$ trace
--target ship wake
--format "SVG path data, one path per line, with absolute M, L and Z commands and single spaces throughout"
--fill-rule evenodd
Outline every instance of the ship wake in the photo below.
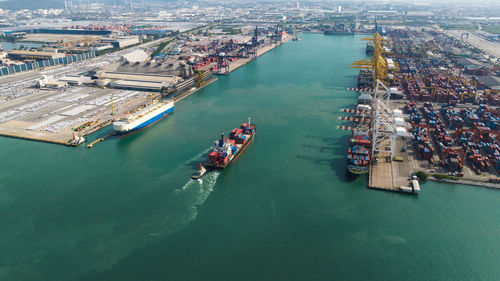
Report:
M 193 162 L 198 161 L 206 154 L 212 149 L 212 147 L 208 147 L 208 148 L 201 152 L 196 155 L 190 159 L 185 162 L 185 164 L 189 164 Z
M 204 176 L 200 179 L 196 180 L 190 179 L 186 182 L 182 188 L 178 189 L 177 192 L 194 188 L 200 189 L 200 191 L 208 191 L 208 193 L 210 193 L 215 185 L 218 177 L 221 173 L 218 171 L 212 171 L 214 172 L 209 172 Z

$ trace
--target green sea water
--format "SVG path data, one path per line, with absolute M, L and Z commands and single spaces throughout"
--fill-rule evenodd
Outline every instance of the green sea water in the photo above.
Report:
M 0 41 L 0 46 L 2 46 L 2 49 L 6 50 L 6 51 L 14 49 L 18 49 L 22 46 L 26 48 L 38 48 L 42 47 L 42 44 L 37 43 L 21 42 L 14 42 Z
M 89 149 L 83 146 L 76 148 L 0 137 L 0 280 L 17 281 L 118 280 L 247 281 L 310 280 L 500 280 L 500 192 L 476 187 L 430 183 L 423 184 L 421 194 L 416 196 L 369 190 L 363 177 L 353 180 L 346 177 L 345 166 L 348 133 L 336 130 L 341 108 L 350 107 L 356 102 L 356 95 L 344 89 L 356 85 L 357 70 L 349 69 L 351 61 L 364 58 L 364 45 L 359 36 L 304 35 L 302 41 L 288 42 L 193 95 L 177 103 L 174 114 L 150 128 L 122 139 L 110 139 Z M 202 182 L 188 180 L 220 132 L 226 132 L 246 121 L 248 116 L 258 125 L 255 140 L 233 166 L 221 172 L 204 177 Z

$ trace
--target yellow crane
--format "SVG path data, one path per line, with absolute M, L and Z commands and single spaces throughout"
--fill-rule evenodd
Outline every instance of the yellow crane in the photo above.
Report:
M 421 91 L 423 91 L 423 89 L 427 89 L 430 90 L 431 98 L 434 99 L 435 97 L 436 92 L 436 88 L 433 86 L 425 86 L 423 87 L 422 87 Z
M 372 38 L 363 38 L 360 40 L 369 41 L 373 41 L 374 49 L 374 55 L 371 59 L 354 61 L 351 65 L 350 68 L 369 69 L 373 69 L 373 88 L 377 87 L 376 86 L 376 81 L 379 80 L 387 84 L 388 76 L 388 65 L 386 60 L 383 55 L 385 54 L 383 45 L 384 41 L 389 41 L 383 38 L 380 34 L 376 32 Z
M 488 98 L 489 95 L 493 93 L 499 94 L 500 92 L 500 90 L 486 89 L 485 92 L 485 98 Z
M 111 114 L 109 115 L 113 115 L 115 114 L 114 101 L 113 103 L 113 98 L 112 94 L 110 98 L 111 104 Z
M 463 103 L 464 96 L 468 95 L 469 96 L 474 96 L 474 101 L 478 100 L 477 99 L 477 94 L 474 92 L 463 92 L 461 95 L 460 99 Z

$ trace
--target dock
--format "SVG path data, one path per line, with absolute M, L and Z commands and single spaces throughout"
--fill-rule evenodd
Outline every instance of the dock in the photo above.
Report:
M 385 162 L 376 162 L 371 164 L 369 168 L 369 178 L 368 187 L 373 189 L 396 192 L 409 193 L 415 194 L 419 193 L 420 189 L 419 185 L 412 182 L 408 176 L 401 175 L 401 173 L 398 173 L 401 163 L 397 163 L 393 161 L 387 161 L 381 160 Z
M 98 143 L 99 142 L 104 141 L 104 138 L 100 138 L 96 140 L 87 145 L 87 148 L 92 148 L 94 144 Z
M 390 158 L 390 153 L 378 153 L 377 160 L 372 162 L 369 168 L 369 175 L 368 188 L 396 192 L 413 193 L 418 193 L 418 191 L 413 191 L 411 186 L 413 186 L 410 179 L 413 170 L 412 165 L 412 157 L 408 151 L 403 152 L 402 149 L 407 143 L 405 139 L 396 139 L 395 150 L 402 161 L 396 161 Z
M 91 148 L 96 144 L 105 140 L 110 137 L 115 135 L 115 133 L 113 132 L 111 132 L 102 137 L 95 140 L 87 145 L 87 148 Z
M 191 88 L 174 95 L 173 97 L 173 101 L 176 102 L 177 102 L 191 95 L 209 85 L 218 80 L 218 78 L 214 77 L 206 81 L 202 86 L 198 87 L 191 87 Z
M 451 183 L 457 183 L 499 189 L 500 161 L 498 150 L 500 131 L 497 123 L 500 118 L 500 91 L 483 86 L 479 88 L 471 73 L 459 63 L 449 65 L 445 75 L 442 66 L 427 55 L 429 48 L 428 41 L 423 41 L 412 35 L 411 31 L 407 31 L 408 38 L 396 32 L 391 40 L 383 39 L 377 32 L 373 37 L 363 39 L 373 41 L 374 56 L 369 59 L 356 61 L 351 64 L 351 68 L 359 68 L 358 86 L 347 90 L 360 92 L 357 109 L 346 109 L 342 111 L 355 116 L 338 119 L 357 123 L 354 125 L 337 127 L 354 132 L 362 132 L 372 138 L 370 163 L 358 164 L 368 168 L 368 187 L 372 189 L 417 194 L 420 188 L 416 175 L 423 179 Z M 406 56 L 416 57 L 412 52 L 408 52 L 416 43 L 422 47 L 420 58 L 406 60 Z M 434 37 L 435 42 L 456 47 L 466 47 L 457 41 L 449 42 Z M 395 53 L 385 52 L 384 48 L 395 50 Z M 370 109 L 365 113 L 360 110 L 366 107 Z M 372 94 L 366 99 L 367 91 Z M 442 49 L 433 51 L 440 53 Z
M 236 61 L 231 63 L 229 67 L 229 73 L 234 71 L 263 55 L 272 50 L 287 42 L 293 38 L 292 36 L 286 36 L 288 37 L 282 39 L 282 41 L 259 48 L 256 53 L 256 57 L 254 58 L 250 58 L 240 59 Z
M 78 147 L 81 143 L 73 141 L 74 134 L 85 137 L 99 131 L 119 119 L 158 98 L 170 98 L 176 103 L 213 83 L 218 79 L 210 68 L 216 62 L 212 61 L 210 65 L 203 63 L 203 69 L 198 66 L 183 70 L 173 69 L 167 69 L 167 61 L 159 61 L 153 65 L 149 61 L 141 65 L 141 69 L 128 65 L 116 65 L 122 52 L 118 52 L 111 55 L 93 59 L 91 63 L 107 65 L 102 71 L 114 76 L 106 80 L 118 79 L 119 73 L 133 73 L 137 76 L 143 76 L 151 81 L 171 79 L 170 86 L 159 89 L 157 84 L 135 85 L 139 88 L 128 85 L 114 86 L 96 86 L 103 82 L 101 74 L 98 80 L 94 77 L 90 82 L 77 85 L 68 85 L 57 88 L 43 87 L 39 88 L 33 87 L 40 80 L 34 76 L 21 83 L 11 80 L 0 89 L 0 97 L 6 96 L 5 102 L 0 103 L 0 136 L 4 136 Z M 247 54 L 229 63 L 228 73 L 232 72 L 293 38 L 289 36 L 283 38 L 281 42 L 269 42 L 258 46 L 253 55 Z M 43 72 L 48 73 L 56 80 L 60 76 L 89 71 L 95 67 L 88 66 L 70 65 L 62 72 L 55 69 Z M 148 72 L 140 72 L 143 66 L 148 69 L 162 65 L 164 71 L 174 71 L 173 74 L 156 76 Z M 97 139 L 86 146 L 91 148 L 108 137 Z M 204 71 L 202 78 L 195 76 L 200 70 Z M 212 39 L 206 37 L 204 43 L 208 46 Z
M 369 180 L 368 187 L 374 189 L 379 189 L 391 191 L 396 191 L 396 187 L 395 187 L 393 175 L 392 162 L 387 161 L 385 157 L 378 157 L 378 161 L 374 161 L 369 167 Z

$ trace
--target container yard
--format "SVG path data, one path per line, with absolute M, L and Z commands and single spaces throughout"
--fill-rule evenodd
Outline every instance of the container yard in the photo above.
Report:
M 351 67 L 360 68 L 357 89 L 349 89 L 362 92 L 360 98 L 368 92 L 373 98 L 370 111 L 365 112 L 365 119 L 341 119 L 356 121 L 346 128 L 354 132 L 364 131 L 372 140 L 368 187 L 378 189 L 403 192 L 418 193 L 414 185 L 415 172 L 423 172 L 429 175 L 429 179 L 464 183 L 500 189 L 500 149 L 499 145 L 500 119 L 500 103 L 498 67 L 476 50 L 471 51 L 465 43 L 455 38 L 433 30 L 425 32 L 400 28 L 389 30 L 385 36 L 375 35 L 366 48 L 374 48 L 374 59 L 354 62 Z M 348 169 L 351 171 L 352 153 L 348 152 Z M 358 111 L 362 100 L 358 99 Z
M 433 174 L 445 175 L 454 179 L 459 178 L 478 181 L 494 181 L 499 175 L 499 162 L 498 137 L 500 112 L 498 108 L 500 96 L 497 90 L 481 84 L 479 80 L 484 77 L 494 80 L 499 78 L 493 72 L 496 66 L 487 61 L 475 61 L 478 65 L 464 65 L 462 57 L 446 51 L 450 49 L 460 52 L 466 48 L 460 42 L 435 33 L 408 33 L 400 31 L 393 33 L 394 55 L 401 70 L 395 74 L 390 86 L 398 87 L 405 95 L 406 103 L 403 109 L 409 121 L 414 138 L 411 147 L 416 170 L 423 170 Z M 476 56 L 470 55 L 469 61 Z

